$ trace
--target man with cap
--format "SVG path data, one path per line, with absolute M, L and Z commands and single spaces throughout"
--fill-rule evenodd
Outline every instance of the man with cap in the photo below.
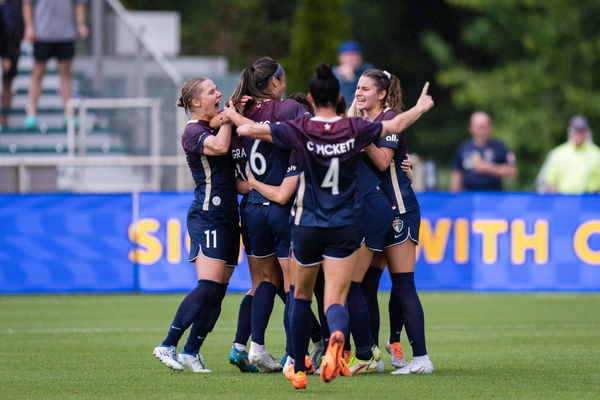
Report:
M 351 104 L 354 98 L 354 96 L 359 79 L 363 72 L 370 68 L 373 68 L 372 64 L 363 62 L 362 53 L 359 43 L 352 41 L 346 41 L 341 43 L 339 47 L 338 58 L 339 65 L 334 68 L 334 73 L 340 84 L 340 90 L 347 104 Z
M 568 127 L 568 141 L 550 151 L 542 171 L 548 192 L 553 193 L 577 194 L 588 193 L 600 193 L 600 148 L 592 142 L 591 131 L 587 119 L 581 116 L 574 116 L 570 121 Z

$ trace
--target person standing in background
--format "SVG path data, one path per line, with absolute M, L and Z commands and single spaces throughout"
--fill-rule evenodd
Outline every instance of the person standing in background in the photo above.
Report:
M 587 120 L 581 116 L 575 116 L 569 121 L 568 132 L 568 141 L 550 151 L 541 173 L 542 179 L 547 184 L 547 191 L 551 193 L 578 194 L 587 193 L 600 193 L 600 148 L 592 142 L 591 130 Z
M 25 38 L 33 43 L 34 53 L 34 63 L 29 91 L 29 97 L 27 115 L 24 122 L 24 127 L 31 130 L 37 126 L 37 107 L 41 89 L 41 83 L 46 71 L 47 61 L 54 56 L 58 59 L 58 68 L 60 79 L 60 91 L 63 101 L 63 105 L 66 113 L 66 104 L 72 94 L 72 60 L 75 53 L 75 41 L 78 37 L 85 38 L 90 34 L 86 22 L 85 0 L 24 0 L 22 9 L 25 26 Z M 65 115 L 64 121 L 66 125 L 67 120 Z
M 339 65 L 333 68 L 334 73 L 340 84 L 340 90 L 346 103 L 350 104 L 354 98 L 354 96 L 359 79 L 363 72 L 374 67 L 369 63 L 363 62 L 362 51 L 359 43 L 352 41 L 345 41 L 339 46 L 338 59 Z
M 491 119 L 487 112 L 477 111 L 471 115 L 469 128 L 472 138 L 461 143 L 456 152 L 452 164 L 452 171 L 450 181 L 450 191 L 457 192 L 462 190 L 479 191 L 502 191 L 502 178 L 513 178 L 517 176 L 516 158 L 504 143 L 491 137 L 492 126 Z
M 20 45 L 24 34 L 24 30 L 22 14 L 22 7 L 21 0 L 0 0 L 0 55 L 2 67 L 2 90 L 1 99 L 0 126 L 4 126 L 8 124 L 8 117 L 7 112 L 11 105 L 12 101 L 12 84 L 14 79 L 18 72 L 17 70 L 20 53 Z

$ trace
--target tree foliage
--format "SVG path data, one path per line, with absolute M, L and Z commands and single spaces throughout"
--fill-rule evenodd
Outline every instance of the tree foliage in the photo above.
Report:
M 289 29 L 294 9 L 294 3 L 275 0 L 205 0 L 201 2 L 187 1 L 176 2 L 169 0 L 126 0 L 122 2 L 130 9 L 155 10 L 177 10 L 181 16 L 181 50 L 183 54 L 224 55 L 228 58 L 231 69 L 240 69 L 252 63 L 256 58 L 267 55 L 277 58 L 287 55 L 290 41 Z
M 299 91 L 307 93 L 309 80 L 319 62 L 323 62 L 335 65 L 338 45 L 349 37 L 348 20 L 346 16 L 345 0 L 299 0 L 295 12 L 293 26 L 291 32 L 291 45 L 289 56 L 282 61 L 288 74 L 288 93 Z
M 423 42 L 442 70 L 437 75 L 439 83 L 451 90 L 453 105 L 464 110 L 483 109 L 490 112 L 494 121 L 494 134 L 506 141 L 516 154 L 520 171 L 520 188 L 532 188 L 533 180 L 549 150 L 565 140 L 568 119 L 575 114 L 583 114 L 589 118 L 593 126 L 600 123 L 600 61 L 600 25 L 596 22 L 600 11 L 600 2 L 593 0 L 582 0 L 575 3 L 565 0 L 448 0 L 452 5 L 476 16 L 461 29 L 461 41 L 482 56 L 475 62 L 455 51 L 453 43 L 446 42 L 434 33 L 427 34 Z

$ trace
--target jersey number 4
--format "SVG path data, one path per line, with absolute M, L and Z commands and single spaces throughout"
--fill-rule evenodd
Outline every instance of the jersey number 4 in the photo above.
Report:
M 332 195 L 339 195 L 339 157 L 335 157 L 331 159 L 330 165 L 326 173 L 321 185 L 322 188 L 331 188 Z

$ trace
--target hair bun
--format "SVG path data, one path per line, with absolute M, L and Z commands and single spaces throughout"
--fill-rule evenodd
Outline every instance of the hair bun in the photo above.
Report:
M 330 66 L 324 63 L 321 63 L 317 65 L 316 70 L 316 77 L 320 79 L 329 79 L 335 76 Z
M 176 105 L 178 107 L 184 107 L 185 105 L 182 97 L 181 97 L 177 100 Z

